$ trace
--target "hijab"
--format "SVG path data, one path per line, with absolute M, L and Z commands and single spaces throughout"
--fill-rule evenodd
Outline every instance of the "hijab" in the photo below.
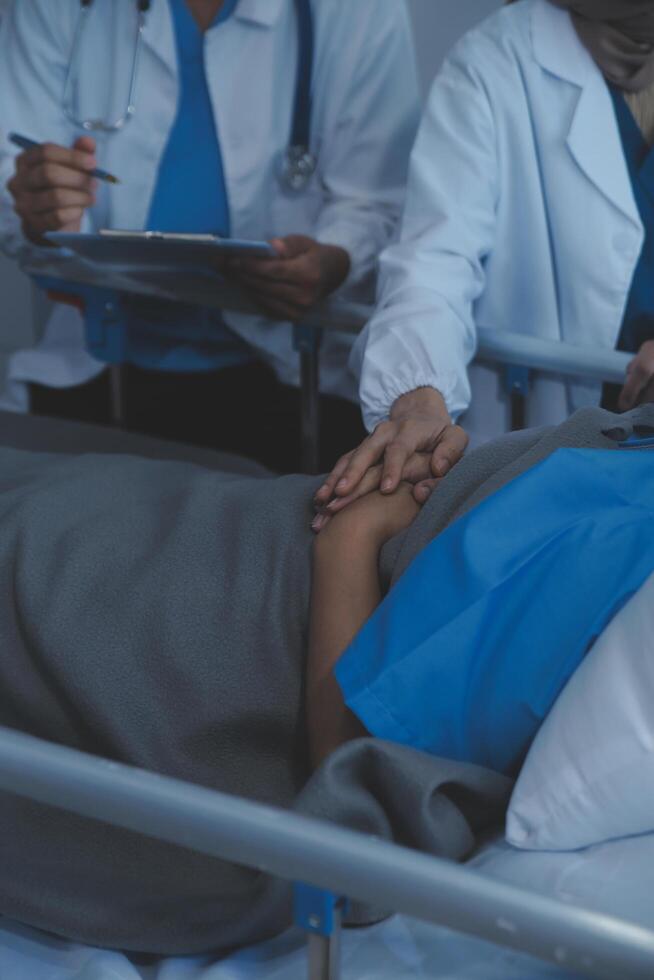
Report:
M 569 11 L 580 38 L 609 82 L 628 94 L 642 92 L 654 85 L 654 0 L 550 0 L 555 5 Z

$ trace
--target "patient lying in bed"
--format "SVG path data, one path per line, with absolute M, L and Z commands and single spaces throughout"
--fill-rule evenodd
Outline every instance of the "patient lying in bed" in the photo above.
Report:
M 432 681 L 412 668 L 403 691 L 394 670 L 419 647 L 415 624 L 425 623 L 431 637 L 443 626 L 430 618 L 442 592 L 456 598 L 457 575 L 443 575 L 437 595 L 421 561 L 432 560 L 431 543 L 438 534 L 445 540 L 488 497 L 564 445 L 616 449 L 616 417 L 596 410 L 580 414 L 558 430 L 520 434 L 473 454 L 448 477 L 418 515 L 408 494 L 366 500 L 331 524 L 316 543 L 313 592 L 312 478 L 250 479 L 172 462 L 153 462 L 126 456 L 50 456 L 0 448 L 0 723 L 107 758 L 333 821 L 458 860 L 469 854 L 479 833 L 501 820 L 511 788 L 510 765 L 480 766 L 477 747 L 458 744 L 441 758 L 436 740 L 416 745 L 402 710 L 390 720 L 369 706 L 391 704 L 382 689 L 388 679 L 406 713 L 420 707 L 410 695 Z M 3 793 L 0 799 L 0 913 L 89 944 L 161 954 L 191 953 L 255 942 L 286 927 L 289 917 L 289 887 L 231 862 L 208 860 L 191 852 Z M 419 733 L 434 734 L 424 696 Z M 342 652 L 391 586 L 390 594 L 341 658 Z M 643 408 L 633 418 L 654 428 L 654 409 Z M 413 623 L 402 619 L 408 592 L 416 610 Z M 634 420 L 620 417 L 621 435 L 628 435 Z M 366 684 L 361 684 L 355 666 L 365 667 Z M 402 641 L 387 649 L 385 635 Z M 368 731 L 386 740 L 355 737 Z M 414 574 L 430 587 L 419 591 Z
M 542 721 L 591 646 L 617 612 L 654 571 L 654 539 L 650 533 L 654 514 L 654 452 L 648 439 L 614 451 L 562 448 L 521 474 L 455 522 L 425 547 L 373 615 L 380 598 L 376 562 L 380 547 L 415 515 L 410 488 L 403 488 L 395 498 L 370 497 L 327 528 L 327 538 L 316 547 L 308 692 L 308 717 L 314 760 L 321 763 L 338 745 L 365 732 L 442 757 L 480 765 L 515 776 Z

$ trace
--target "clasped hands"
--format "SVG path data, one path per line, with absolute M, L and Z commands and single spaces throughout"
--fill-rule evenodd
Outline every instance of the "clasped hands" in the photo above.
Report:
M 314 498 L 318 513 L 312 525 L 315 532 L 322 531 L 331 518 L 365 495 L 378 491 L 383 495 L 392 495 L 402 483 L 412 484 L 415 503 L 423 505 L 439 482 L 463 456 L 468 443 L 468 437 L 462 428 L 452 424 L 442 395 L 433 388 L 420 388 L 401 397 L 394 404 L 388 421 L 381 423 L 359 447 L 341 458 Z

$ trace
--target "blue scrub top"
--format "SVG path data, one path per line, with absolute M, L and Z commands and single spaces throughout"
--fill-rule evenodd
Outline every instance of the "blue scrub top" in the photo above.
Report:
M 446 758 L 473 763 L 514 775 L 557 696 L 609 621 L 654 571 L 654 451 L 646 440 L 629 446 L 637 451 L 561 449 L 517 478 L 449 526 L 419 554 L 341 658 L 334 671 L 347 704 L 372 735 Z
M 206 233 L 230 236 L 229 202 L 221 151 L 206 74 L 204 56 L 204 37 L 185 0 L 169 0 L 176 37 L 180 94 L 177 115 L 161 162 L 147 223 L 148 229 L 167 232 Z M 185 305 L 157 304 L 157 308 L 148 315 L 134 315 L 130 317 L 127 360 L 142 367 L 160 370 L 181 371 L 213 370 L 248 363 L 254 356 L 245 343 L 225 325 L 219 313 Z M 226 0 L 212 27 L 227 20 L 236 8 L 238 0 Z
M 654 339 L 654 148 L 650 147 L 644 137 L 622 92 L 613 86 L 609 86 L 613 101 L 624 153 L 632 185 L 634 196 L 645 231 L 645 239 L 642 253 L 636 268 L 617 346 L 619 350 L 636 353 L 646 340 Z M 617 411 L 617 402 L 621 389 L 620 385 L 605 385 L 602 403 L 603 407 Z

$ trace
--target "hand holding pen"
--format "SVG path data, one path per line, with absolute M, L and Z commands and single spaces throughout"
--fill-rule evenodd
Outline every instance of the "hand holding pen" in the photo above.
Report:
M 60 231 L 79 232 L 85 211 L 95 203 L 96 181 L 102 179 L 117 183 L 117 179 L 102 171 L 98 171 L 95 156 L 96 145 L 93 139 L 86 136 L 78 138 L 70 149 L 52 144 L 38 144 L 12 133 L 10 140 L 25 150 L 16 159 L 16 173 L 7 186 L 13 198 L 16 212 L 21 219 L 24 233 L 29 240 L 38 245 L 48 244 L 43 235 L 48 231 Z

